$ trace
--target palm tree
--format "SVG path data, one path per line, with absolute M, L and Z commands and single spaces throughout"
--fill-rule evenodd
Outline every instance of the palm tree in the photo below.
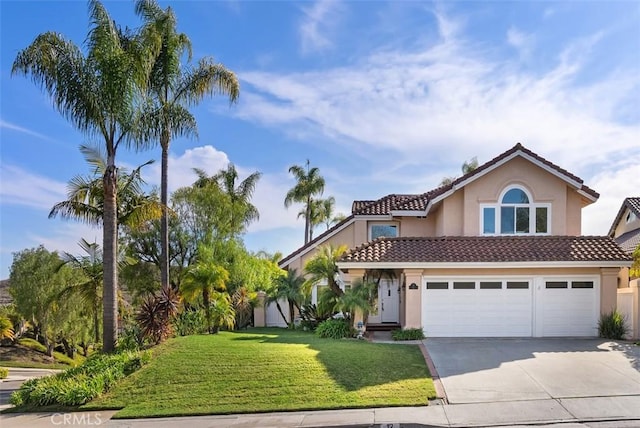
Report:
M 297 218 L 306 218 L 308 214 L 310 223 L 309 232 L 309 241 L 313 240 L 313 234 L 315 227 L 323 223 L 324 219 L 324 212 L 323 199 L 312 199 L 310 202 L 310 207 L 307 213 L 306 207 L 302 208 L 299 212 Z
M 305 234 L 304 243 L 307 244 L 310 239 L 312 204 L 313 196 L 322 194 L 324 190 L 325 182 L 317 167 L 310 168 L 310 162 L 307 158 L 306 165 L 306 169 L 298 165 L 294 165 L 289 168 L 289 172 L 294 175 L 297 182 L 295 186 L 287 192 L 284 202 L 286 209 L 295 202 L 304 203 L 305 217 Z
M 221 293 L 226 291 L 226 284 L 229 279 L 229 272 L 215 261 L 213 249 L 209 246 L 202 244 L 198 246 L 198 259 L 194 266 L 188 270 L 182 283 L 182 293 L 187 300 L 193 301 L 199 295 L 201 294 L 206 316 L 208 328 L 210 333 L 215 332 L 211 308 L 211 296 L 219 297 L 216 293 Z
M 96 243 L 89 243 L 85 239 L 81 239 L 79 245 L 87 255 L 78 257 L 66 252 L 62 254 L 61 258 L 62 262 L 59 269 L 64 265 L 68 265 L 82 272 L 85 280 L 76 284 L 68 285 L 57 297 L 63 299 L 73 294 L 78 295 L 92 317 L 95 343 L 99 343 L 100 339 L 100 323 L 99 318 L 101 313 L 102 299 L 103 271 L 102 261 L 103 255 L 99 245 Z
M 251 199 L 255 190 L 256 185 L 262 174 L 257 171 L 251 174 L 236 186 L 239 175 L 234 165 L 230 163 L 227 168 L 219 171 L 214 175 L 209 177 L 204 170 L 197 168 L 192 169 L 197 174 L 198 178 L 194 184 L 197 187 L 203 187 L 209 185 L 216 185 L 228 196 L 231 203 L 231 231 L 234 236 L 242 232 L 246 226 L 259 219 L 259 213 L 257 208 L 251 203 Z
M 478 157 L 474 157 L 469 160 L 464 162 L 461 168 L 462 174 L 465 175 L 473 171 L 478 168 L 479 164 L 477 158 Z M 450 185 L 453 181 L 457 179 L 457 177 L 445 177 L 440 181 L 440 186 Z
M 97 148 L 81 145 L 80 150 L 88 163 L 94 167 L 93 176 L 87 176 L 77 175 L 71 179 L 67 186 L 67 200 L 56 203 L 49 213 L 49 219 L 59 216 L 64 219 L 75 219 L 89 224 L 98 225 L 103 221 L 105 204 L 104 189 L 102 182 L 102 177 L 106 169 L 106 161 L 102 152 Z M 155 197 L 145 194 L 143 190 L 144 182 L 141 177 L 141 169 L 154 161 L 148 161 L 129 173 L 124 168 L 118 168 L 117 175 L 117 204 L 116 213 L 118 226 L 123 225 L 133 228 L 140 226 L 146 221 L 158 219 L 162 213 L 161 206 Z
M 339 273 L 337 262 L 346 251 L 348 247 L 344 245 L 338 247 L 328 244 L 319 247 L 315 255 L 305 263 L 305 270 L 310 276 L 307 281 L 307 285 L 317 284 L 318 282 L 326 280 L 329 287 L 335 295 L 341 297 L 344 293 L 337 283 L 337 277 Z
M 191 61 L 191 43 L 186 34 L 177 32 L 177 20 L 172 8 L 162 9 L 155 0 L 137 0 L 135 7 L 136 12 L 144 21 L 143 33 L 148 40 L 160 40 L 161 48 L 154 62 L 149 83 L 149 92 L 151 101 L 146 110 L 144 132 L 148 137 L 159 141 L 162 150 L 161 171 L 161 204 L 166 207 L 168 203 L 168 155 L 171 138 L 197 135 L 197 125 L 194 117 L 186 107 L 198 104 L 206 95 L 227 94 L 231 103 L 236 102 L 239 96 L 239 83 L 235 74 L 210 58 L 201 59 L 196 67 L 182 69 L 181 58 L 187 53 L 187 62 Z M 169 284 L 169 244 L 168 213 L 165 208 L 161 221 L 161 282 L 164 287 Z
M 289 321 L 292 326 L 294 318 L 294 306 L 301 314 L 301 305 L 304 301 L 305 297 L 303 290 L 303 286 L 305 282 L 305 277 L 298 275 L 297 269 L 291 269 L 286 272 L 286 275 L 279 277 L 276 282 L 275 287 L 269 297 L 268 301 L 276 303 L 285 323 L 287 320 L 279 306 L 279 301 L 283 299 L 287 300 L 289 308 Z
M 146 85 L 153 61 L 160 45 L 151 43 L 143 44 L 137 34 L 124 34 L 116 25 L 102 4 L 96 0 L 89 0 L 89 6 L 91 27 L 86 41 L 87 47 L 86 56 L 77 45 L 57 33 L 49 32 L 41 34 L 26 48 L 18 53 L 12 67 L 12 74 L 30 75 L 33 81 L 51 97 L 56 108 L 77 130 L 90 137 L 99 136 L 103 141 L 107 157 L 106 167 L 103 176 L 104 205 L 103 224 L 104 274 L 104 322 L 103 343 L 104 351 L 109 352 L 114 350 L 117 337 L 117 209 L 117 176 L 116 159 L 117 149 L 123 144 L 143 148 L 145 141 L 135 138 L 139 116 L 139 95 Z
M 360 310 L 363 314 L 363 323 L 366 324 L 369 314 L 374 308 L 376 302 L 378 285 L 374 282 L 370 281 L 364 281 L 358 277 L 351 285 L 351 288 L 344 293 L 339 300 L 338 305 L 341 311 L 348 313 L 353 327 L 355 311 Z

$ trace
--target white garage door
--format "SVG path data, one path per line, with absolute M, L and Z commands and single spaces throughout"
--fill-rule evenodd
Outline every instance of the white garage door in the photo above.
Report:
M 426 337 L 519 337 L 542 336 L 596 336 L 594 328 L 597 322 L 598 294 L 597 278 L 582 279 L 546 278 L 427 278 L 423 282 L 423 324 Z

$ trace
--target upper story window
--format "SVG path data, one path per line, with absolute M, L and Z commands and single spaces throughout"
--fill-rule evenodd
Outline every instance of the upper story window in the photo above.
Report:
M 636 216 L 634 212 L 629 211 L 626 217 L 626 223 L 630 223 L 636 220 L 637 217 Z
M 369 239 L 372 240 L 382 237 L 392 238 L 398 236 L 398 226 L 395 224 L 371 224 L 369 231 Z
M 551 205 L 547 204 L 534 203 L 528 192 L 523 188 L 516 186 L 511 186 L 504 190 L 499 200 L 499 204 L 483 204 L 481 207 L 481 221 L 482 233 L 487 235 L 496 234 L 508 235 L 523 234 L 550 234 L 550 222 L 551 218 L 550 213 Z

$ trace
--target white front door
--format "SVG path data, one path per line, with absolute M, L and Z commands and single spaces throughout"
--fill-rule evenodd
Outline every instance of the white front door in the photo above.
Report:
M 380 280 L 379 296 L 380 304 L 381 321 L 384 323 L 399 323 L 399 288 L 396 282 L 392 280 Z

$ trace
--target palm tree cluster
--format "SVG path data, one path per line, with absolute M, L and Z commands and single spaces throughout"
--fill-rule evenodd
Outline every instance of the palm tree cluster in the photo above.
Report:
M 87 183 L 79 178 L 76 184 L 79 191 L 69 199 L 73 203 L 57 206 L 51 215 L 73 216 L 89 221 L 99 220 L 103 227 L 103 347 L 106 352 L 114 351 L 117 337 L 118 301 L 117 237 L 119 217 L 118 193 L 120 177 L 116 163 L 117 150 L 123 145 L 139 151 L 159 144 L 162 150 L 161 198 L 162 208 L 162 285 L 169 287 L 167 185 L 168 148 L 173 137 L 197 135 L 196 121 L 188 109 L 209 95 L 220 94 L 227 95 L 233 104 L 239 97 L 239 83 L 234 73 L 209 58 L 202 59 L 195 65 L 191 64 L 191 45 L 187 36 L 177 31 L 177 20 L 171 8 L 162 9 L 155 0 L 138 0 L 134 7 L 143 24 L 139 31 L 122 31 L 98 0 L 89 0 L 91 26 L 86 42 L 86 52 L 62 35 L 52 32 L 41 33 L 28 47 L 18 53 L 12 68 L 12 74 L 27 75 L 50 96 L 56 109 L 78 130 L 89 137 L 100 138 L 107 159 L 102 166 L 102 187 L 100 195 L 87 193 L 81 190 Z M 95 204 L 97 213 L 79 205 L 100 198 L 101 205 Z M 187 60 L 184 66 L 181 61 L 186 53 Z
M 288 191 L 285 197 L 284 204 L 286 208 L 290 207 L 293 203 L 302 203 L 303 207 L 298 214 L 298 218 L 304 218 L 305 222 L 305 230 L 304 245 L 313 239 L 314 228 L 324 223 L 327 229 L 344 219 L 344 215 L 335 213 L 335 198 L 331 196 L 325 199 L 320 198 L 324 192 L 325 180 L 320 174 L 319 168 L 315 167 L 310 167 L 310 161 L 307 159 L 305 167 L 294 165 L 289 168 L 289 172 L 293 175 L 296 181 L 296 185 Z

